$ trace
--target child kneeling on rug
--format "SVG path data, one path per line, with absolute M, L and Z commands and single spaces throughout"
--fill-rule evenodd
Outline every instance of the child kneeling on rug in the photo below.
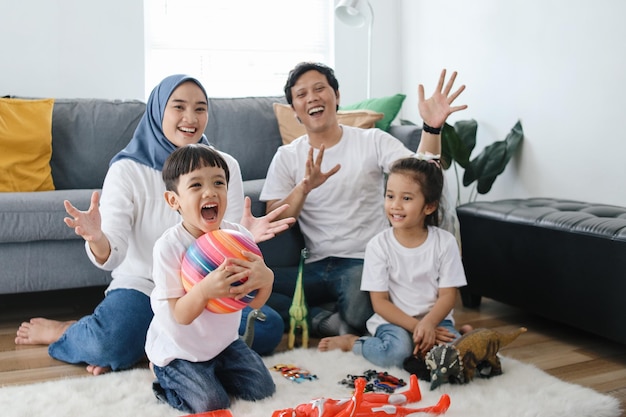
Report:
M 262 257 L 249 252 L 243 252 L 247 260 L 229 258 L 186 292 L 180 274 L 182 261 L 189 246 L 205 233 L 220 229 L 232 229 L 253 237 L 244 227 L 223 220 L 227 204 L 228 165 L 218 152 L 206 145 L 194 144 L 176 149 L 165 162 L 162 173 L 166 186 L 165 198 L 170 207 L 181 214 L 182 222 L 166 231 L 155 243 L 153 275 L 155 287 L 151 295 L 151 305 L 155 315 L 147 332 L 146 351 L 156 378 L 152 388 L 158 399 L 183 412 L 197 413 L 230 408 L 230 396 L 252 401 L 270 397 L 275 391 L 275 386 L 269 371 L 259 356 L 244 343 L 238 333 L 241 311 L 222 314 L 213 313 L 205 308 L 209 299 L 224 297 L 240 298 L 254 290 L 258 290 L 250 304 L 251 308 L 260 308 L 270 295 L 273 283 L 273 272 L 266 266 Z M 248 278 L 243 285 L 231 287 L 233 283 Z
M 387 183 L 384 208 L 391 227 L 372 238 L 366 247 L 361 287 L 361 291 L 369 291 L 375 314 L 366 323 L 368 331 L 372 336 L 361 337 L 349 334 L 321 339 L 318 348 L 323 351 L 335 349 L 350 350 L 363 356 L 375 365 L 403 367 L 404 360 L 412 355 L 425 354 L 437 343 L 450 343 L 461 335 L 454 327 L 453 308 L 456 302 L 457 287 L 467 285 L 456 239 L 451 233 L 438 227 L 440 215 L 439 209 L 444 179 L 438 156 L 418 154 L 416 158 L 411 157 L 398 160 L 391 167 Z M 470 330 L 469 325 L 462 330 Z

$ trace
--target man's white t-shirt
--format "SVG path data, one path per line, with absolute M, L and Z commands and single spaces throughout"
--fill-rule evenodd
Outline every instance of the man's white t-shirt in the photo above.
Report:
M 155 287 L 151 295 L 151 306 L 154 312 L 154 316 L 147 333 L 146 346 L 146 353 L 150 361 L 158 366 L 164 366 L 175 359 L 182 359 L 193 362 L 203 362 L 212 359 L 239 337 L 238 330 L 241 318 L 241 311 L 223 314 L 213 313 L 205 309 L 192 323 L 185 325 L 177 323 L 171 312 L 168 299 L 182 297 L 185 293 L 180 274 L 182 261 L 187 249 L 196 239 L 180 223 L 166 231 L 154 246 L 154 281 Z M 220 229 L 233 229 L 253 237 L 243 226 L 223 221 Z
M 111 245 L 111 253 L 105 264 L 99 264 L 85 241 L 86 253 L 94 265 L 102 269 L 112 271 L 113 280 L 106 291 L 121 288 L 138 290 L 149 296 L 154 286 L 152 279 L 152 251 L 154 243 L 164 231 L 181 221 L 181 216 L 167 204 L 164 197 L 165 187 L 162 177 L 162 172 L 129 159 L 122 159 L 112 164 L 105 178 L 100 202 L 101 226 Z M 228 203 L 225 219 L 232 222 L 239 222 L 243 213 L 243 183 L 238 162 L 230 155 L 220 152 L 229 166 L 230 178 L 228 186 Z M 87 208 L 78 207 L 83 211 Z
M 384 211 L 384 173 L 388 171 L 392 163 L 398 159 L 415 155 L 402 142 L 380 129 L 364 129 L 342 125 L 343 135 L 339 143 L 325 150 L 321 170 L 325 173 L 340 163 L 341 169 L 321 186 L 311 191 L 306 199 L 298 221 L 309 252 L 308 263 L 331 256 L 363 259 L 366 243 L 375 235 L 389 226 Z M 310 146 L 307 134 L 286 145 L 279 147 L 271 163 L 263 189 L 260 196 L 261 201 L 279 200 L 286 197 L 305 175 L 305 167 Z M 319 150 L 315 148 L 314 159 Z
M 388 228 L 373 238 L 368 244 L 366 250 L 361 286 L 361 291 L 388 292 L 391 302 L 410 316 L 423 316 L 431 310 L 437 300 L 440 288 L 460 287 L 466 285 L 466 279 L 456 239 L 452 234 L 438 227 L 428 226 L 428 236 L 424 243 L 414 248 L 408 248 L 401 245 L 394 236 L 392 228 Z M 374 335 L 378 326 L 389 322 L 375 313 L 366 323 L 368 332 Z M 453 320 L 452 311 L 445 319 Z

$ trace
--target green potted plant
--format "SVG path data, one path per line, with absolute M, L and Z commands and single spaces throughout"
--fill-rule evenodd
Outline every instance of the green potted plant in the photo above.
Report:
M 447 123 L 442 127 L 442 153 L 441 158 L 444 169 L 454 167 L 457 183 L 457 206 L 460 205 L 460 184 L 459 173 L 457 165 L 465 169 L 462 181 L 463 186 L 467 187 L 474 183 L 474 187 L 470 192 L 469 201 L 475 201 L 478 194 L 485 194 L 490 191 L 495 180 L 504 170 L 511 158 L 515 153 L 523 139 L 523 131 L 520 120 L 516 123 L 504 140 L 495 142 L 484 148 L 481 153 L 470 161 L 470 156 L 476 145 L 477 121 L 473 120 L 458 121 L 452 126 Z M 401 124 L 415 124 L 405 120 L 401 120 Z

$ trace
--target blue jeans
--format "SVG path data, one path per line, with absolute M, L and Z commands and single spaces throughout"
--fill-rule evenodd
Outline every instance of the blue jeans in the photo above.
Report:
M 319 307 L 332 303 L 336 305 L 335 309 L 339 312 L 341 317 L 348 325 L 361 334 L 366 333 L 365 322 L 373 313 L 369 293 L 360 290 L 363 259 L 331 257 L 304 265 L 303 284 L 306 302 L 309 309 L 309 321 L 323 310 Z M 275 275 L 273 291 L 267 303 L 281 315 L 287 326 L 289 325 L 289 310 L 292 300 L 298 271 L 297 267 L 274 268 Z
M 402 369 L 404 360 L 413 355 L 414 344 L 412 334 L 401 327 L 393 324 L 385 324 L 378 326 L 374 337 L 366 336 L 357 339 L 352 350 L 355 354 L 361 355 L 370 362 L 378 366 L 385 367 L 396 366 Z M 438 327 L 444 327 L 458 338 L 460 334 L 454 327 L 452 321 L 448 320 L 443 320 Z
M 259 356 L 249 348 L 242 340 L 238 339 L 230 345 L 216 357 L 206 362 L 191 362 L 179 359 L 174 360 L 164 367 L 154 366 L 154 372 L 157 378 L 153 385 L 153 390 L 157 398 L 175 408 L 186 413 L 201 413 L 214 410 L 230 408 L 230 396 L 249 401 L 256 401 L 273 395 L 276 389 L 275 385 L 269 371 Z
M 128 289 L 117 289 L 109 292 L 96 308 L 93 314 L 82 318 L 66 330 L 59 340 L 51 344 L 48 349 L 49 355 L 58 360 L 74 364 L 83 363 L 110 368 L 115 371 L 129 368 L 145 358 L 145 347 L 146 333 L 153 316 L 149 297 L 139 291 Z M 261 354 L 270 354 L 280 342 L 284 332 L 284 325 L 280 315 L 265 305 L 261 310 L 266 316 L 266 321 L 256 321 L 253 348 Z M 244 333 L 247 314 L 253 310 L 247 307 L 243 310 L 240 331 L 240 335 Z
M 129 368 L 145 357 L 145 345 L 147 329 L 153 316 L 149 297 L 139 291 L 126 289 L 117 289 L 109 292 L 96 308 L 93 314 L 82 318 L 66 330 L 59 340 L 51 344 L 48 349 L 49 355 L 58 360 L 70 363 L 84 363 L 104 367 L 110 367 L 113 371 Z

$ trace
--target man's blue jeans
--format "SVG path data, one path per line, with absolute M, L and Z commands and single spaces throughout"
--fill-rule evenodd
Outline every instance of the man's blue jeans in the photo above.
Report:
M 178 359 L 163 367 L 153 366 L 157 380 L 153 384 L 153 390 L 158 399 L 185 413 L 200 413 L 214 410 L 230 408 L 230 397 L 252 401 L 256 401 L 271 396 L 276 390 L 272 377 L 260 357 L 248 347 L 242 340 L 238 339 L 230 345 L 216 357 L 206 362 L 191 362 Z
M 50 344 L 48 351 L 51 357 L 64 362 L 76 364 L 83 363 L 110 368 L 115 371 L 129 368 L 145 358 L 145 349 L 146 333 L 153 316 L 149 297 L 139 291 L 128 289 L 117 289 L 109 292 L 96 308 L 93 314 L 84 317 L 68 328 L 58 341 Z M 284 323 L 278 313 L 265 305 L 261 310 L 266 316 L 265 321 L 255 321 L 255 336 L 252 349 L 263 355 L 270 354 L 280 342 L 284 332 Z M 243 310 L 239 334 L 243 336 L 247 315 L 252 309 L 247 307 Z
M 303 283 L 306 303 L 309 308 L 309 320 L 322 312 L 321 307 L 330 303 L 334 303 L 344 322 L 361 334 L 366 333 L 365 322 L 373 313 L 369 293 L 360 290 L 361 278 L 363 267 L 363 259 L 330 257 L 319 261 L 305 264 L 303 275 Z M 289 309 L 291 305 L 298 271 L 295 267 L 284 267 L 273 270 L 275 274 L 273 292 L 268 302 L 270 306 L 280 314 L 288 325 L 289 321 Z

